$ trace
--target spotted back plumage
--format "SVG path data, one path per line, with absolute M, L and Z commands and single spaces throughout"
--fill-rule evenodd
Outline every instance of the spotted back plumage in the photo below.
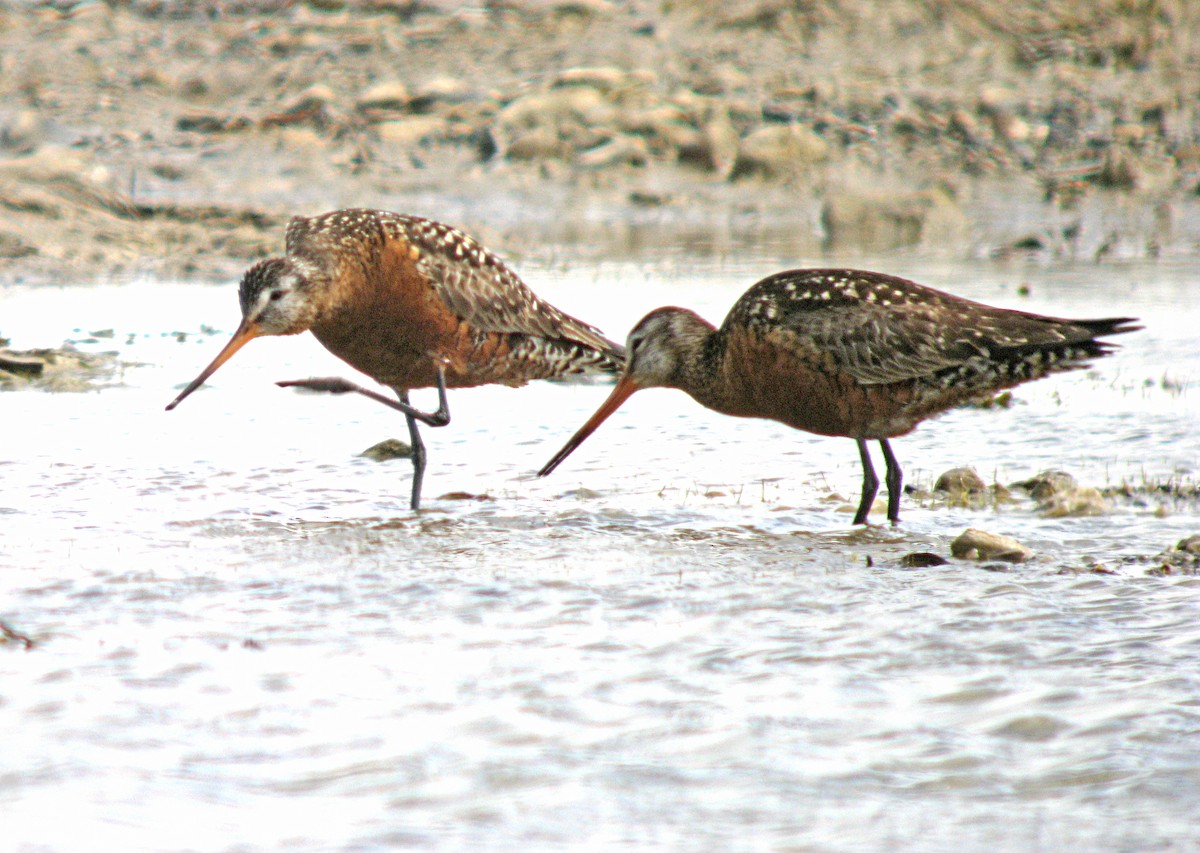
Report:
M 1079 366 L 1112 350 L 1113 345 L 1094 339 L 1099 336 L 1134 331 L 1132 319 L 1069 320 L 989 306 L 929 288 L 899 277 L 865 271 L 837 269 L 787 270 L 764 279 L 749 289 L 735 305 L 722 326 L 724 333 L 736 329 L 777 339 L 778 344 L 802 355 L 816 354 L 863 385 L 882 385 L 913 380 L 934 388 L 1002 387 Z
M 495 333 L 518 336 L 511 341 L 510 359 L 526 363 L 532 372 L 525 379 L 594 372 L 616 373 L 624 366 L 624 347 L 608 339 L 596 328 L 569 315 L 538 297 L 505 262 L 458 228 L 420 217 L 377 210 L 345 209 L 315 217 L 295 217 L 286 231 L 287 254 L 310 262 L 332 279 L 343 273 L 346 265 L 370 262 L 371 254 L 390 240 L 400 240 L 416 252 L 415 266 L 444 306 L 467 324 L 479 337 Z

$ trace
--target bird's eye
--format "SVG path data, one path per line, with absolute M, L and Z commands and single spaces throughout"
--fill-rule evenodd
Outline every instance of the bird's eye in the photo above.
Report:
M 285 294 L 284 290 L 274 290 L 270 293 L 269 300 L 273 302 L 282 299 Z

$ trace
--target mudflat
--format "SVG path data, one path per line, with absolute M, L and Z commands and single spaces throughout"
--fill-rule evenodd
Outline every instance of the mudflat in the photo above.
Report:
M 0 3 L 0 276 L 9 281 L 84 281 L 155 277 L 216 280 L 237 275 L 246 262 L 278 249 L 287 218 L 342 206 L 383 207 L 445 219 L 466 228 L 508 257 L 560 251 L 590 259 L 654 250 L 653 229 L 773 229 L 789 235 L 789 255 L 910 248 L 958 254 L 1030 253 L 1102 259 L 1195 251 L 1199 178 L 1200 7 L 1182 0 L 1139 5 L 1116 1 L 874 3 L 870 0 L 726 3 L 515 0 L 467 7 L 447 2 L 142 2 Z

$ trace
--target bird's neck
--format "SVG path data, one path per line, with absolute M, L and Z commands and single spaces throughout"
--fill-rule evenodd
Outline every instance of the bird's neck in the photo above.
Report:
M 332 286 L 330 273 L 320 265 L 304 259 L 291 259 L 296 271 L 303 278 L 309 294 L 308 305 L 309 309 L 308 326 L 312 328 L 331 318 L 335 312 L 337 296 Z
M 716 330 L 709 330 L 702 339 L 697 340 L 688 358 L 682 365 L 682 380 L 679 386 L 700 404 L 718 411 L 724 411 L 724 399 L 726 391 L 722 383 L 722 368 L 724 353 L 724 339 Z
M 714 366 L 719 358 L 720 339 L 712 325 L 702 318 L 689 311 L 680 313 L 671 326 L 670 346 L 675 362 L 675 368 L 668 386 L 683 390 L 700 401 L 706 395 L 713 381 Z

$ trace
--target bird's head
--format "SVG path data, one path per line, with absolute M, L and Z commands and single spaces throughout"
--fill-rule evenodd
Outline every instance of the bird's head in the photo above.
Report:
M 689 309 L 663 307 L 648 313 L 627 336 L 627 364 L 624 379 L 636 389 L 655 387 L 679 387 L 683 370 L 695 358 L 706 337 L 712 332 L 713 327 Z
M 210 365 L 166 407 L 171 410 L 201 385 L 222 365 L 249 341 L 260 336 L 298 334 L 310 328 L 317 319 L 320 308 L 314 283 L 316 270 L 292 258 L 271 258 L 256 263 L 245 272 L 239 286 L 239 300 L 243 318 L 232 337 Z
M 318 311 L 313 284 L 313 270 L 291 258 L 271 258 L 256 263 L 246 270 L 239 285 L 239 300 L 243 317 L 242 326 L 253 329 L 253 336 L 298 334 L 310 328 L 316 320 Z
M 627 365 L 609 396 L 593 415 L 539 472 L 539 476 L 547 476 L 635 392 L 644 388 L 663 387 L 685 387 L 685 373 L 699 357 L 705 340 L 713 330 L 712 326 L 692 311 L 674 307 L 665 307 L 654 310 L 642 319 L 627 336 Z

